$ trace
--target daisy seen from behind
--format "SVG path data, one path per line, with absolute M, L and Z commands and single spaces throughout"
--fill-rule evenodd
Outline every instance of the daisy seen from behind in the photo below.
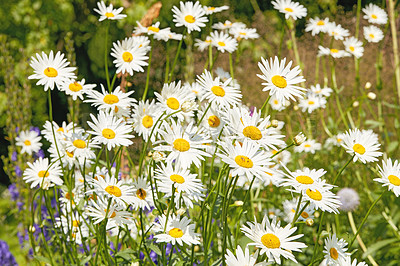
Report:
M 292 241 L 304 236 L 303 234 L 293 235 L 297 228 L 293 227 L 289 224 L 284 227 L 280 227 L 280 222 L 277 222 L 274 217 L 271 222 L 266 214 L 264 217 L 260 225 L 255 219 L 255 222 L 247 222 L 247 226 L 245 225 L 241 226 L 241 231 L 254 242 L 247 244 L 257 247 L 260 251 L 260 255 L 266 254 L 268 258 L 268 262 L 275 262 L 279 264 L 281 263 L 281 256 L 292 261 L 297 262 L 292 252 L 294 251 L 301 252 L 301 249 L 307 247 L 304 243 Z
M 119 20 L 125 18 L 127 15 L 121 13 L 123 9 L 123 7 L 117 8 L 119 9 L 114 9 L 112 4 L 111 4 L 108 6 L 105 5 L 104 1 L 100 1 L 102 2 L 97 2 L 97 10 L 95 7 L 94 11 L 98 13 L 100 16 L 99 21 L 102 21 L 107 19 L 112 20 Z
M 42 51 L 42 55 L 36 54 L 36 58 L 32 56 L 31 58 L 30 65 L 34 70 L 34 74 L 29 76 L 28 79 L 39 79 L 35 85 L 44 85 L 44 91 L 46 91 L 50 88 L 52 91 L 56 85 L 60 89 L 63 83 L 69 79 L 75 79 L 76 77 L 75 73 L 76 67 L 68 67 L 70 64 L 64 56 L 64 54 L 61 54 L 59 50 L 54 57 L 53 51 L 50 51 L 49 56 Z
M 175 22 L 177 27 L 185 26 L 189 34 L 193 31 L 201 31 L 201 28 L 206 26 L 205 22 L 208 22 L 208 18 L 205 15 L 205 11 L 201 5 L 197 0 L 195 3 L 191 2 L 184 2 L 180 1 L 180 8 L 173 6 L 172 11 L 174 13 L 173 18 L 173 22 Z
M 353 160 L 355 163 L 358 159 L 363 163 L 378 161 L 377 157 L 379 157 L 383 154 L 379 150 L 380 144 L 376 136 L 372 131 L 360 130 L 356 128 L 352 130 L 349 130 L 343 134 L 343 138 L 341 144 L 346 150 L 346 152 L 354 156 Z
M 305 81 L 304 77 L 299 75 L 301 71 L 299 66 L 297 66 L 292 69 L 290 69 L 292 65 L 292 60 L 285 66 L 286 62 L 286 58 L 280 61 L 279 61 L 278 57 L 273 58 L 270 58 L 270 61 L 261 58 L 261 62 L 257 63 L 263 75 L 257 74 L 257 76 L 266 82 L 261 84 L 265 86 L 262 91 L 269 91 L 270 95 L 274 95 L 278 100 L 282 101 L 286 99 L 296 101 L 295 97 L 302 97 L 306 89 L 295 85 Z

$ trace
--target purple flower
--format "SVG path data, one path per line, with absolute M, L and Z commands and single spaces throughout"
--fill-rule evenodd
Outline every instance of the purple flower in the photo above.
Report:
M 14 257 L 10 251 L 9 248 L 8 244 L 4 241 L 0 240 L 0 265 L 10 265 L 8 266 L 18 265 Z
M 19 193 L 17 187 L 15 183 L 11 184 L 8 188 L 9 192 L 11 196 L 12 201 L 16 201 L 19 197 Z
M 41 148 L 37 153 L 34 154 L 34 158 L 37 158 L 35 159 L 40 158 L 44 158 L 45 156 L 44 152 Z
M 17 153 L 15 150 L 12 154 L 11 159 L 12 161 L 16 161 L 17 159 Z
M 17 177 L 21 177 L 22 175 L 22 171 L 20 167 L 18 166 L 16 166 L 15 169 L 15 173 Z
M 31 126 L 30 131 L 35 131 L 39 136 L 40 134 L 41 133 L 39 128 L 37 127 L 32 127 Z

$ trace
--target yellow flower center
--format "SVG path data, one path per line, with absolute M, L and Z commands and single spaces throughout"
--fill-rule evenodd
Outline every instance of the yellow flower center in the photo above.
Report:
M 309 106 L 310 105 L 314 105 L 315 103 L 316 102 L 309 100 L 311 101 L 308 101 Z
M 73 141 L 73 145 L 77 148 L 81 149 L 86 148 L 86 143 L 85 141 L 80 139 L 77 139 Z
M 69 89 L 74 92 L 78 92 L 78 91 L 82 90 L 83 86 L 82 88 L 82 85 L 76 82 L 74 82 L 69 85 Z
M 114 14 L 110 12 L 106 12 L 108 13 L 105 13 L 105 16 L 108 18 L 114 17 Z
M 314 181 L 311 177 L 303 175 L 298 176 L 296 177 L 296 181 L 302 184 L 313 184 L 314 182 Z
M 123 60 L 123 61 L 127 62 L 131 62 L 133 59 L 133 55 L 129 52 L 124 52 L 122 56 Z
M 210 127 L 215 128 L 219 126 L 220 124 L 220 120 L 217 116 L 213 115 L 208 118 L 208 123 Z
M 274 101 L 275 106 L 276 105 L 280 104 L 279 103 L 279 102 L 276 98 Z
M 245 36 L 246 34 L 246 32 L 239 32 L 239 34 Z
M 181 238 L 183 235 L 183 231 L 179 228 L 174 228 L 169 231 L 169 235 L 175 238 Z
M 74 153 L 72 152 L 70 152 L 66 150 L 66 153 L 68 157 L 72 158 L 74 155 Z M 86 145 L 86 144 L 85 143 L 85 145 Z
M 78 220 L 73 220 L 72 223 L 73 227 L 79 227 L 80 223 Z
M 105 189 L 105 191 L 112 195 L 117 196 L 115 197 L 120 197 L 122 194 L 121 189 L 116 186 L 110 185 L 112 186 L 107 186 Z
M 301 216 L 305 219 L 307 219 L 309 216 L 310 215 L 306 212 L 304 210 L 301 214 Z
M 174 149 L 175 149 L 181 152 L 185 152 L 189 150 L 190 149 L 190 145 L 188 141 L 182 138 L 177 138 L 179 139 L 174 140 L 173 145 Z
M 270 249 L 275 249 L 280 247 L 280 241 L 278 237 L 273 234 L 269 233 L 266 233 L 268 234 L 264 234 L 261 238 L 261 243 L 262 241 L 263 245 Z
M 220 86 L 214 86 L 211 88 L 211 92 L 212 91 L 214 95 L 221 97 L 223 97 L 225 94 L 225 90 Z
M 276 75 L 272 77 L 271 80 L 274 85 L 279 88 L 286 88 L 287 84 L 287 82 L 285 78 L 279 75 Z
M 318 190 L 312 191 L 311 189 L 307 189 L 306 192 L 307 195 L 312 199 L 318 201 L 322 200 L 322 195 Z
M 40 172 L 39 170 L 38 176 L 41 178 L 48 177 L 49 175 L 49 171 L 41 170 Z
M 149 128 L 152 127 L 153 123 L 153 118 L 150 116 L 147 115 L 143 117 L 142 122 L 142 123 L 145 128 Z
M 218 42 L 219 47 L 220 46 L 224 46 L 223 47 L 227 45 L 225 43 L 220 41 L 221 42 Z
M 369 37 L 373 39 L 375 38 L 374 34 L 370 33 L 372 34 L 369 34 Z
M 31 145 L 31 141 L 29 140 L 25 140 L 24 143 L 24 145 L 29 146 Z
M 70 192 L 72 193 L 66 192 L 65 194 L 65 198 L 69 200 L 74 197 L 74 193 Z
M 58 73 L 57 70 L 51 67 L 47 67 L 44 71 L 44 74 L 48 77 L 57 77 Z
M 194 17 L 195 16 L 190 15 L 186 15 L 184 19 L 185 19 L 186 22 L 190 23 L 194 23 L 196 21 Z
M 215 10 L 215 7 L 208 7 L 208 11 L 211 11 Z
M 330 250 L 330 254 L 331 258 L 334 258 L 332 259 L 337 260 L 339 255 L 337 249 L 332 247 Z
M 325 25 L 325 22 L 322 20 L 318 21 L 317 24 L 318 26 L 322 26 Z
M 148 30 L 149 31 L 158 32 L 161 30 L 157 27 L 155 27 L 151 26 L 147 28 Z
M 248 126 L 243 129 L 243 134 L 244 136 L 253 140 L 260 140 L 262 138 L 262 134 L 260 130 L 257 127 L 253 126 Z
M 113 212 L 109 218 L 114 218 L 116 216 L 116 212 L 114 210 Z M 105 209 L 104 210 L 107 214 L 107 209 Z
M 396 186 L 400 186 L 400 178 L 394 175 L 389 175 L 388 178 L 389 182 L 394 185 Z
M 375 19 L 379 18 L 374 14 L 373 15 L 372 13 L 371 18 Z
M 349 48 L 353 53 L 355 50 L 356 49 L 352 46 L 350 46 Z
M 58 132 L 63 132 L 64 133 L 65 132 L 63 128 L 64 127 L 60 127 L 57 131 Z
M 212 41 L 210 38 L 209 40 L 205 40 L 206 43 L 211 43 Z
M 116 134 L 112 129 L 106 128 L 102 130 L 102 136 L 108 139 L 114 139 L 116 135 Z
M 119 98 L 115 95 L 109 94 L 105 96 L 103 100 L 106 104 L 114 104 L 119 102 Z
M 363 145 L 357 143 L 357 144 L 354 145 L 353 148 L 354 151 L 361 155 L 363 155 L 366 151 Z
M 304 147 L 306 148 L 310 148 L 312 146 L 309 144 L 305 144 Z
M 251 168 L 253 167 L 253 163 L 251 159 L 246 156 L 242 155 L 239 155 L 235 157 L 235 162 L 240 166 L 246 168 Z
M 185 182 L 185 179 L 180 175 L 174 174 L 170 176 L 171 181 L 181 184 Z
M 142 200 L 144 200 L 146 198 L 147 194 L 145 190 L 141 188 L 139 188 L 136 192 L 137 197 Z
M 333 53 L 337 53 L 340 51 L 337 49 L 333 49 L 335 48 L 329 50 L 331 51 L 329 52 Z
M 288 7 L 284 9 L 285 11 L 289 12 L 293 12 L 293 9 Z
M 167 99 L 167 106 L 172 109 L 175 110 L 177 110 L 178 109 L 180 105 L 178 100 L 176 98 L 172 97 L 171 97 Z

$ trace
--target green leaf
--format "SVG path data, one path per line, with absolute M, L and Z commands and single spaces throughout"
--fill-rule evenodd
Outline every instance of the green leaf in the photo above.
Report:
M 387 245 L 391 244 L 398 241 L 398 239 L 396 238 L 391 238 L 393 239 L 388 239 L 380 241 L 377 242 L 371 245 L 363 255 L 362 258 L 364 259 L 369 255 L 379 250 Z
M 384 122 L 381 122 L 373 120 L 366 120 L 365 122 L 365 126 L 366 125 L 370 126 L 371 130 L 373 128 L 375 128 L 379 126 L 383 126 L 384 124 Z
M 155 245 L 152 243 L 147 245 L 149 246 L 148 247 L 158 255 L 160 255 L 161 257 L 162 253 L 159 247 Z
M 395 151 L 399 144 L 399 143 L 398 141 L 394 141 L 390 143 L 387 148 L 388 153 L 390 153 L 394 151 Z
M 120 257 L 124 259 L 129 261 L 132 257 L 130 256 L 135 252 L 131 249 L 130 248 L 117 252 L 115 256 Z
M 38 255 L 34 255 L 34 258 L 40 262 L 47 263 L 47 264 L 51 264 L 51 262 L 48 258 Z

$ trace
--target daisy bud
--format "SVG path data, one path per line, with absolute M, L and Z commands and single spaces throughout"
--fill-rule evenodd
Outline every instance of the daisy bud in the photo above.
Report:
M 235 200 L 234 205 L 238 207 L 243 206 L 244 202 L 242 201 L 236 201 Z
M 132 262 L 131 266 L 139 266 L 140 265 L 139 262 Z
M 195 253 L 196 252 L 200 251 L 200 249 L 198 245 L 197 244 L 194 248 Z
M 365 87 L 365 89 L 370 89 L 372 85 L 370 82 L 366 82 Z
M 153 152 L 152 157 L 155 162 L 159 162 L 163 161 L 166 157 L 165 153 L 160 151 L 154 151 L 154 154 Z
M 300 110 L 298 109 L 300 108 L 296 105 L 294 105 L 293 109 L 296 111 Z
M 185 214 L 186 210 L 185 208 L 181 208 L 177 210 L 177 215 L 183 216 Z
M 279 124 L 278 120 L 272 120 L 271 122 L 271 126 L 275 128 L 279 127 L 278 126 L 278 122 Z
M 153 153 L 150 151 L 149 151 L 147 156 L 150 157 L 152 157 Z
M 306 137 L 301 131 L 299 134 L 294 137 L 293 141 L 296 146 L 298 146 L 302 144 L 306 139 Z
M 369 92 L 367 95 L 368 98 L 372 100 L 375 100 L 376 98 L 376 94 L 372 92 Z
M 36 229 L 35 227 L 31 225 L 30 227 L 29 225 L 29 232 L 33 233 L 37 230 Z
M 306 221 L 306 225 L 310 227 L 312 227 L 314 224 L 314 220 L 310 218 L 309 217 Z
M 186 113 L 189 112 L 193 111 L 197 109 L 197 104 L 193 101 L 187 101 L 183 102 L 181 107 L 182 111 Z
M 359 106 L 359 102 L 358 101 L 354 101 L 356 102 L 353 102 L 353 107 L 358 107 Z

